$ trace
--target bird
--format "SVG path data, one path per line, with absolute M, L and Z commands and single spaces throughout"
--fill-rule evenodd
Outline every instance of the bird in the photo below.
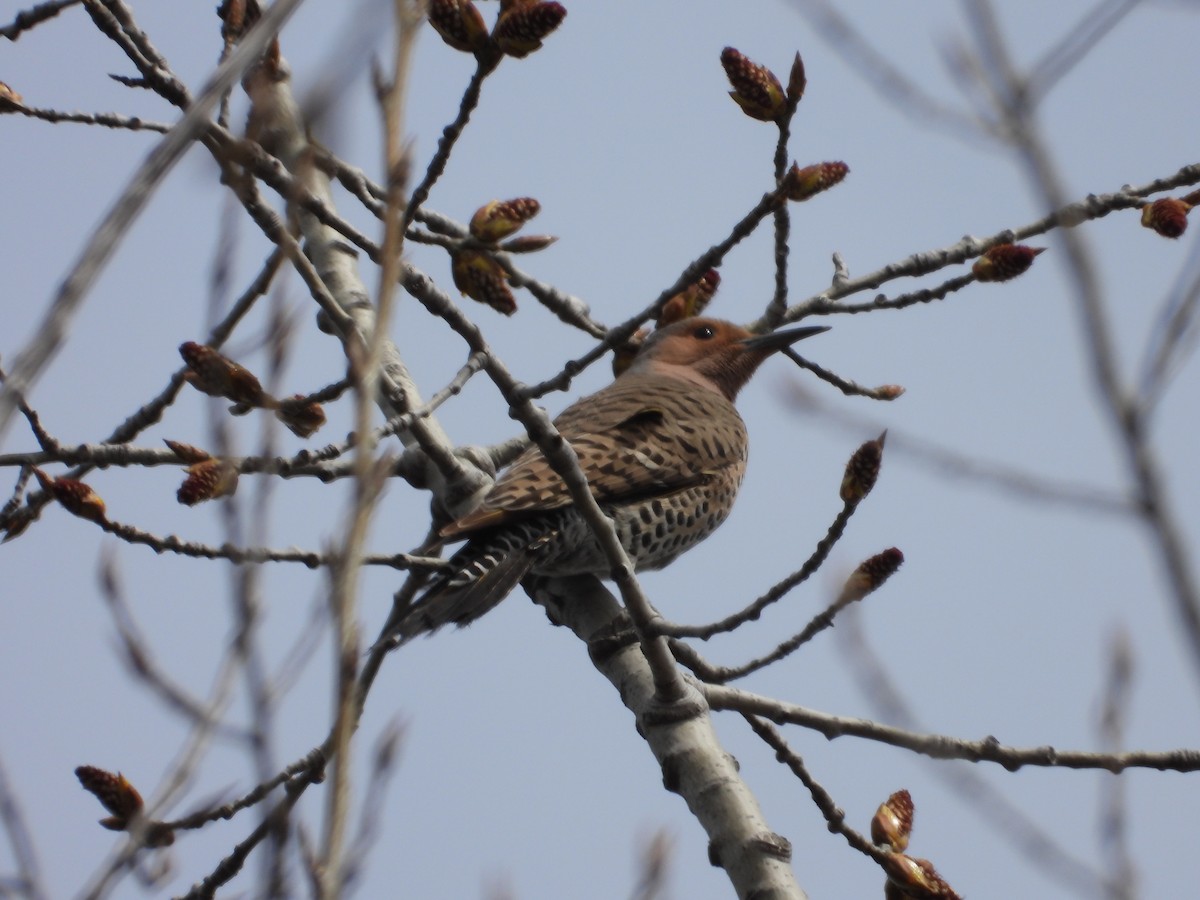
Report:
M 627 369 L 606 387 L 573 403 L 553 420 L 557 430 L 573 448 L 599 507 L 612 519 L 620 541 L 636 571 L 660 569 L 709 536 L 729 515 L 746 469 L 749 436 L 733 401 L 766 358 L 800 340 L 828 330 L 828 326 L 802 326 L 757 335 L 729 321 L 695 316 L 657 329 L 648 336 Z M 467 626 L 500 603 L 525 576 L 610 575 L 606 554 L 537 445 L 527 449 L 501 474 L 478 507 L 440 529 L 442 540 L 467 540 L 414 602 L 400 614 L 391 634 L 397 644 L 448 625 Z

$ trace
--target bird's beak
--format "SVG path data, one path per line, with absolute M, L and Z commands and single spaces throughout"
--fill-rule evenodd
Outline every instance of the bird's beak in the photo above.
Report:
M 830 326 L 802 326 L 793 328 L 784 329 L 746 339 L 741 342 L 745 349 L 772 352 L 785 348 L 802 339 L 830 330 Z

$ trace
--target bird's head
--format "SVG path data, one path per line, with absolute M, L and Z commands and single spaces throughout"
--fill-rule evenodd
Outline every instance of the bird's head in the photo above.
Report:
M 827 330 L 828 326 L 804 326 L 757 335 L 731 322 L 707 317 L 692 317 L 659 329 L 648 336 L 628 371 L 661 375 L 685 381 L 722 394 L 732 401 L 765 359 L 775 352 L 799 340 Z

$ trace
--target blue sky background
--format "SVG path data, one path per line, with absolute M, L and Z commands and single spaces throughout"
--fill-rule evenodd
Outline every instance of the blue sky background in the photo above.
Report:
M 1123 492 L 1124 467 L 1092 388 L 1059 244 L 1053 236 L 1031 272 L 1009 285 L 978 285 L 931 305 L 832 320 L 833 330 L 804 346 L 809 357 L 862 384 L 900 383 L 909 391 L 892 405 L 845 397 L 778 358 L 766 365 L 739 402 L 753 439 L 749 473 L 734 515 L 704 546 L 642 584 L 669 619 L 706 622 L 742 605 L 800 565 L 837 511 L 842 466 L 855 447 L 887 426 L 893 437 L 880 481 L 825 568 L 748 631 L 701 647 L 715 663 L 737 663 L 800 629 L 860 560 L 895 544 L 908 559 L 898 576 L 861 608 L 861 627 L 930 731 L 1024 746 L 1095 749 L 1103 672 L 1114 632 L 1127 629 L 1136 664 L 1127 746 L 1155 750 L 1198 746 L 1197 685 L 1151 545 L 1135 520 L 1018 497 L 904 451 L 918 442 L 1054 480 Z M 526 230 L 560 236 L 555 246 L 524 261 L 529 272 L 580 297 L 609 325 L 645 306 L 770 187 L 774 129 L 744 117 L 729 99 L 718 56 L 730 44 L 785 76 L 794 51 L 803 53 L 810 84 L 793 126 L 791 155 L 802 163 L 841 158 L 852 170 L 844 185 L 792 210 L 791 296 L 799 300 L 827 287 L 836 250 L 856 276 L 911 254 L 1028 223 L 1048 211 L 1005 150 L 931 127 L 877 94 L 790 3 L 577 2 L 541 52 L 502 65 L 428 205 L 463 222 L 487 199 L 533 195 L 543 212 Z M 364 763 L 374 737 L 393 719 L 404 725 L 403 752 L 362 896 L 473 897 L 506 884 L 518 898 L 623 897 L 633 889 L 639 849 L 660 826 L 673 837 L 671 897 L 728 897 L 727 878 L 707 863 L 704 834 L 662 779 L 629 714 L 574 640 L 519 594 L 470 630 L 415 642 L 387 662 L 371 696 L 358 744 Z M 230 631 L 231 568 L 122 545 L 54 507 L 27 534 L 1 548 L 0 756 L 23 806 L 52 896 L 73 895 L 120 839 L 94 825 L 101 811 L 71 774 L 81 762 L 124 771 L 147 795 L 170 764 L 187 727 L 125 673 L 95 574 L 108 553 L 160 664 L 202 696 Z M 233 294 L 255 273 L 270 248 L 219 188 L 208 154 L 194 148 L 171 174 L 89 295 L 67 345 L 29 397 L 60 441 L 96 441 L 166 384 L 184 340 L 202 340 L 220 225 L 236 219 Z M 860 830 L 890 791 L 907 786 L 918 805 L 913 854 L 929 857 L 964 896 L 1070 897 L 945 785 L 947 771 L 969 767 L 1078 858 L 1101 871 L 1111 860 L 1098 835 L 1100 773 L 936 763 L 869 742 L 788 730 L 790 742 Z M 1072 199 L 1144 183 L 1198 160 L 1196 4 L 1143 2 L 1055 87 L 1038 115 Z M 90 232 L 157 137 L 6 117 L 0 122 L 5 198 L 3 359 L 23 347 Z M 0 76 L 32 105 L 176 119 L 166 103 L 105 78 L 131 66 L 76 8 L 0 50 Z M 355 72 L 320 139 L 378 178 L 380 137 L 360 30 L 378 6 L 309 1 L 284 32 L 283 46 L 301 98 L 342 63 Z M 828 831 L 804 790 L 733 715 L 716 722 L 774 829 L 793 841 L 797 878 L 813 897 L 879 896 L 880 872 Z M 1167 242 L 1123 212 L 1086 225 L 1126 374 L 1137 370 L 1173 279 L 1197 258 L 1195 232 Z M 1194 774 L 1127 773 L 1131 851 L 1143 897 L 1189 896 L 1200 872 L 1189 846 L 1200 789 Z M 966 107 L 941 51 L 966 33 L 959 5 L 845 3 L 838 7 L 899 70 L 945 103 Z M 224 538 L 217 504 L 185 509 L 173 499 L 181 473 L 165 467 L 91 474 L 114 519 L 217 544 Z M 841 641 L 829 633 L 745 687 L 834 714 L 876 717 Z M 463 301 L 517 377 L 538 382 L 592 344 L 521 293 L 512 319 Z M 1200 546 L 1200 477 L 1195 468 L 1197 367 L 1194 359 L 1178 374 L 1151 427 L 1188 546 Z M 327 547 L 345 527 L 347 488 L 297 480 L 276 484 L 266 501 L 247 477 L 234 500 L 242 515 L 269 501 L 271 546 Z M 473 63 L 428 32 L 418 41 L 407 128 L 422 168 L 466 85 Z M 135 4 L 138 22 L 192 90 L 202 85 L 221 49 L 212 1 Z M 325 595 L 327 579 L 294 564 L 262 569 L 263 652 L 277 664 Z M 273 751 L 281 765 L 306 753 L 329 728 L 329 638 L 281 706 Z M 466 354 L 448 328 L 402 297 L 392 333 L 427 397 L 453 376 Z M 314 327 L 314 307 L 295 277 L 276 294 L 296 326 L 284 388 L 307 392 L 342 376 L 341 349 Z M 767 229 L 729 255 L 712 313 L 744 322 L 759 315 L 774 286 Z M 999 13 L 1017 62 L 1035 62 L 1093 6 L 1011 1 Z M 438 416 L 458 443 L 492 443 L 515 433 L 495 390 L 480 376 Z M 153 893 L 184 892 L 257 823 L 244 815 L 185 838 L 171 850 L 175 879 Z M 390 486 L 369 541 L 376 552 L 409 550 L 425 533 L 428 497 L 398 482 Z M 238 795 L 258 780 L 243 751 L 216 743 L 176 815 L 223 791 Z M 173 439 L 211 445 L 208 399 L 191 390 L 137 444 Z M 395 572 L 369 571 L 360 593 L 365 635 L 375 634 L 400 579 Z M 265 303 L 227 349 L 261 374 Z M 606 360 L 544 403 L 554 412 L 610 379 Z M 261 447 L 263 418 L 228 420 L 241 453 Z M 450 288 L 445 252 L 413 247 L 411 261 Z M 341 439 L 350 423 L 344 402 L 311 445 Z M 0 452 L 33 450 L 32 436 L 15 422 Z M 341 195 L 338 209 L 372 236 L 379 226 Z M 317 835 L 325 799 L 314 790 L 301 814 Z M 892 296 L 955 271 L 883 287 Z M 303 444 L 286 432 L 273 438 L 289 454 Z M 829 414 L 791 402 L 800 389 Z M 20 5 L 0 2 L 0 21 L 11 21 Z M 240 695 L 229 714 L 244 723 L 247 706 Z

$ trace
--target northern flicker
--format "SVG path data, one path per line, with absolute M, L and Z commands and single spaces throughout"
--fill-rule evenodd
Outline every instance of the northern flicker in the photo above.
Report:
M 766 357 L 800 339 L 825 331 L 826 327 L 799 327 L 757 336 L 731 322 L 699 317 L 682 320 L 652 333 L 627 370 L 609 386 L 572 404 L 553 423 L 574 449 L 598 504 L 613 520 L 620 540 L 636 570 L 660 569 L 713 532 L 728 516 L 745 472 L 749 444 L 745 427 L 733 401 Z M 566 487 L 536 446 L 531 446 L 500 477 L 477 509 L 441 529 L 442 538 L 468 540 L 396 626 L 392 636 L 400 642 L 448 624 L 467 625 L 494 607 L 528 574 L 551 576 L 591 574 L 606 578 L 611 566 L 582 516 L 575 510 Z

